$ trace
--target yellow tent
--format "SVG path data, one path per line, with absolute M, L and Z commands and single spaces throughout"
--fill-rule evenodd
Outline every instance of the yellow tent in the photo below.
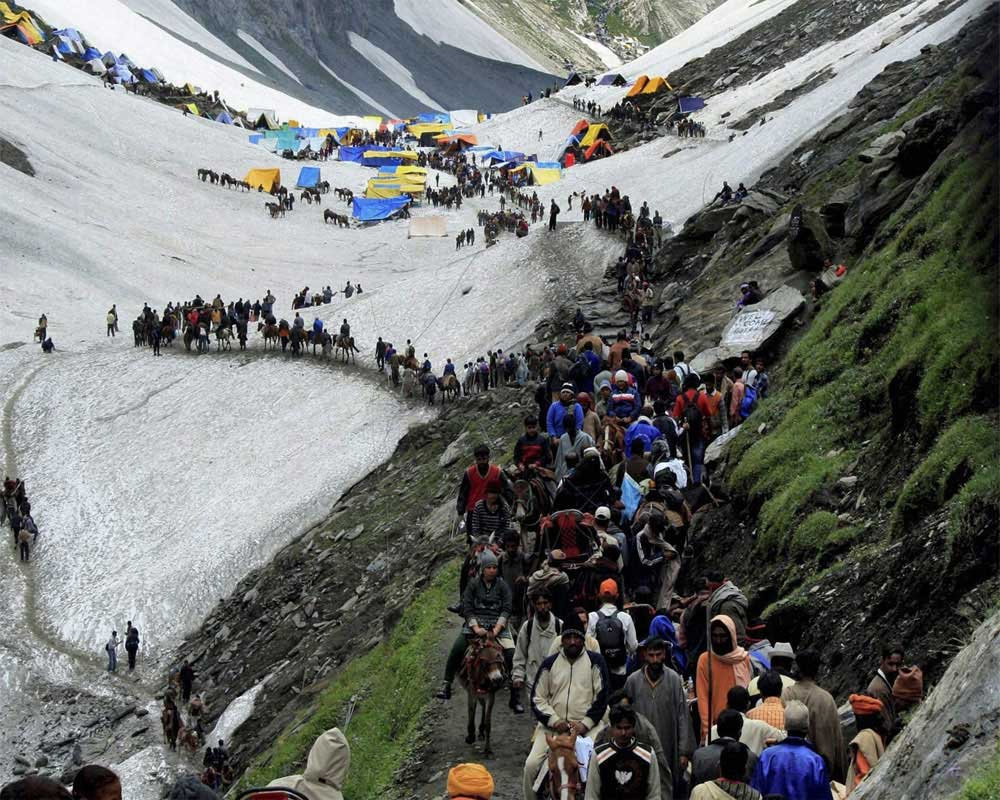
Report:
M 362 155 L 363 158 L 396 158 L 406 160 L 418 160 L 418 154 L 413 151 L 365 151 Z
M 194 86 L 190 83 L 186 83 L 183 88 L 189 96 L 196 96 L 199 92 L 198 88 Z
M 406 129 L 419 139 L 424 133 L 438 134 L 451 129 L 450 124 L 438 123 L 419 123 L 408 125 Z
M 600 123 L 596 124 L 591 124 L 588 128 L 586 133 L 580 143 L 580 146 L 585 148 L 589 146 L 599 139 L 612 140 L 612 135 L 606 124 Z
M 281 184 L 280 168 L 257 168 L 249 171 L 244 179 L 253 188 L 263 188 L 264 191 L 270 192 L 273 187 Z
M 636 80 L 634 84 L 625 96 L 628 97 L 633 97 L 641 93 L 649 80 L 648 76 L 644 75 L 640 75 Z
M 201 116 L 198 108 L 196 104 L 192 103 L 187 103 L 185 104 L 180 104 L 179 107 L 182 110 L 186 109 L 191 114 L 195 116 Z
M 299 121 L 295 120 L 290 120 L 286 123 L 285 127 L 290 128 L 296 128 L 300 127 Z
M 399 165 L 395 171 L 395 175 L 405 175 L 424 176 L 424 179 L 428 172 L 427 168 L 414 165 Z
M 13 12 L 6 2 L 0 2 L 0 15 L 3 23 L 2 28 L 16 27 L 28 44 L 33 46 L 43 41 L 43 37 L 35 22 L 29 13 L 25 11 L 19 12 Z
M 561 179 L 561 170 L 554 168 L 541 168 L 534 164 L 529 162 L 528 166 L 532 173 L 535 185 L 546 185 L 557 181 Z
M 377 129 L 382 123 L 383 119 L 381 116 L 375 115 L 366 115 L 362 118 L 368 126 L 371 126 Z
M 645 95 L 655 95 L 673 89 L 663 77 L 655 77 L 646 84 L 641 93 Z

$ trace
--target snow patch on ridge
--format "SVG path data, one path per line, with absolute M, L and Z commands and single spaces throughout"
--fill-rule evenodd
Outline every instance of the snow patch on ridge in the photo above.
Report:
M 408 25 L 417 33 L 428 37 L 438 44 L 446 44 L 483 57 L 518 64 L 543 72 L 550 71 L 501 34 L 478 16 L 453 0 L 435 0 L 429 3 L 424 0 L 394 0 L 394 8 L 397 17 Z
M 418 87 L 410 71 L 394 57 L 355 32 L 349 30 L 348 35 L 351 46 L 377 69 L 406 92 L 419 101 L 426 104 L 428 108 L 440 111 L 445 111 L 443 107 Z
M 622 65 L 622 59 L 615 53 L 599 41 L 597 41 L 578 33 L 573 33 L 576 37 L 593 51 L 607 68 L 612 69 L 616 68 Z
M 276 56 L 272 53 L 261 43 L 250 34 L 238 28 L 236 34 L 240 39 L 277 68 L 301 85 L 301 80 Z
M 321 61 L 317 61 L 320 65 L 329 75 L 355 94 L 359 98 L 387 116 L 391 118 L 396 118 L 399 116 L 385 107 L 372 97 L 357 87 L 342 78 L 333 71 L 328 65 Z

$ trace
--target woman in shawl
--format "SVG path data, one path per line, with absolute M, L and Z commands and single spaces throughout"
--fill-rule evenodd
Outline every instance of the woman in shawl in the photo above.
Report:
M 666 615 L 657 615 L 652 620 L 649 631 L 649 638 L 657 637 L 662 639 L 670 644 L 670 660 L 673 668 L 679 675 L 683 676 L 687 667 L 687 654 L 679 643 L 674 623 Z
M 700 742 L 707 743 L 709 732 L 720 712 L 727 708 L 727 692 L 735 686 L 747 687 L 752 677 L 750 658 L 746 650 L 738 645 L 735 625 L 730 617 L 723 614 L 712 618 L 710 624 L 710 650 L 699 657 L 696 673 L 696 690 L 701 729 Z
M 851 694 L 849 701 L 855 716 L 858 734 L 849 742 L 850 760 L 847 772 L 846 788 L 849 795 L 862 782 L 884 753 L 884 740 L 883 703 L 878 699 L 867 695 Z

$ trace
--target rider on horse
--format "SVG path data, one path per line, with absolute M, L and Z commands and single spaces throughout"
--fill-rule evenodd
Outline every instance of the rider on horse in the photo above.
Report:
M 455 641 L 447 659 L 443 686 L 436 696 L 440 699 L 450 699 L 452 690 L 452 683 L 459 670 L 474 639 L 491 639 L 503 648 L 507 674 L 510 675 L 515 644 L 506 625 L 513 611 L 511 589 L 499 575 L 499 562 L 492 550 L 486 549 L 479 556 L 480 574 L 468 582 L 463 595 L 461 608 L 465 623 L 460 634 Z

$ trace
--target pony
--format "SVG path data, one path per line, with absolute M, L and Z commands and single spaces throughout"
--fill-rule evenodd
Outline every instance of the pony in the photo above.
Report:
M 269 212 L 272 219 L 285 216 L 285 210 L 284 205 L 270 202 L 265 202 L 265 209 Z
M 458 398 L 461 394 L 461 387 L 455 374 L 447 374 L 440 379 L 440 386 L 442 393 L 442 403 L 446 400 Z
M 346 337 L 338 335 L 335 345 L 335 356 L 339 359 L 342 355 L 345 363 L 356 362 L 355 353 L 359 351 L 355 344 L 353 337 Z
M 277 346 L 279 338 L 279 330 L 277 325 L 260 323 L 258 325 L 258 331 L 262 333 L 264 340 L 264 349 L 267 350 L 270 342 L 271 349 L 275 349 Z
M 216 330 L 217 350 L 231 350 L 232 332 L 230 328 L 221 326 Z
M 529 552 L 534 548 L 529 548 L 524 535 L 527 531 L 538 535 L 542 518 L 548 515 L 552 508 L 552 497 L 540 474 L 532 468 L 513 481 L 513 505 L 511 511 L 511 518 L 518 523 L 521 533 L 523 552 Z
M 611 467 L 624 459 L 625 426 L 615 418 L 609 415 L 605 417 L 603 428 L 599 436 L 598 446 L 601 452 L 603 462 L 606 467 Z
M 580 766 L 577 760 L 575 747 L 577 738 L 575 734 L 545 735 L 549 750 L 547 762 L 548 767 L 547 796 L 552 800 L 579 800 L 584 797 L 585 786 L 580 780 Z
M 476 637 L 471 640 L 465 656 L 465 667 L 460 677 L 466 689 L 468 698 L 467 710 L 468 714 L 466 744 L 474 744 L 477 739 L 477 728 L 476 723 L 477 709 L 482 709 L 478 729 L 478 739 L 484 742 L 483 755 L 488 758 L 493 755 L 491 744 L 491 719 L 497 691 L 505 684 L 507 678 L 503 650 L 493 639 Z

